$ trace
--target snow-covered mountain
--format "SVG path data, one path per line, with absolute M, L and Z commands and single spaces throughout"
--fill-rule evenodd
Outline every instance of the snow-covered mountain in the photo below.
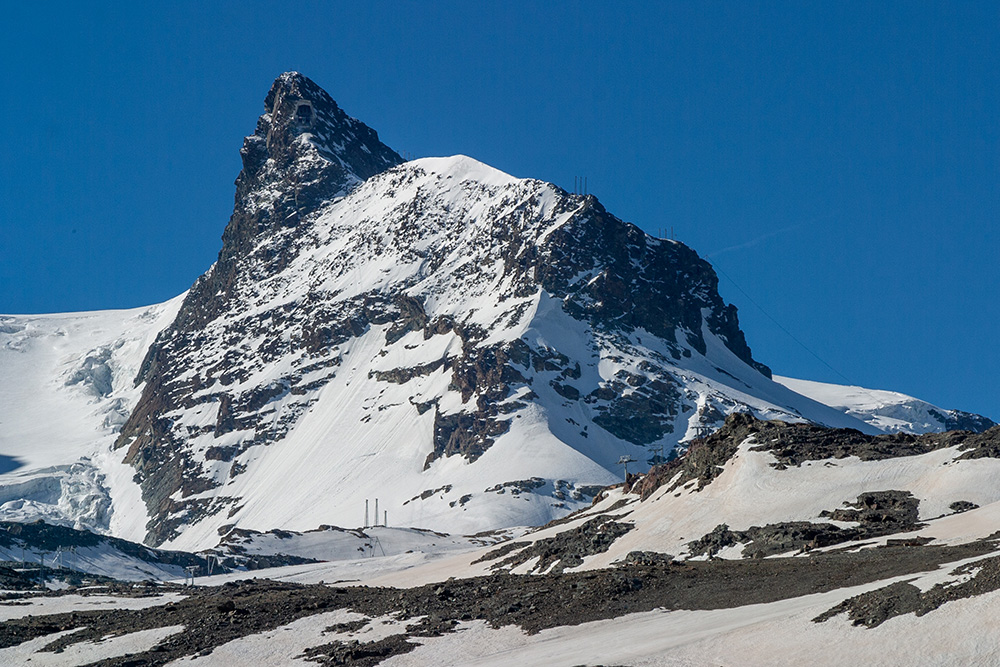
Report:
M 39 578 L 75 581 L 80 586 L 79 573 L 83 573 L 127 581 L 184 579 L 187 567 L 195 568 L 198 573 L 208 572 L 212 566 L 217 571 L 224 570 L 214 561 L 209 564 L 205 557 L 182 552 L 162 551 L 117 538 L 99 535 L 87 530 L 77 530 L 40 521 L 29 523 L 1 521 L 0 526 L 0 562 L 23 564 L 16 571 L 24 572 L 29 563 L 37 565 Z M 252 553 L 247 560 L 257 555 Z
M 0 453 L 12 458 L 0 480 L 0 518 L 48 517 L 154 544 L 192 550 L 210 548 L 231 531 L 313 530 L 322 525 L 358 526 L 365 515 L 365 499 L 381 501 L 382 522 L 461 533 L 542 523 L 589 504 L 599 487 L 621 480 L 620 457 L 632 457 L 642 469 L 736 413 L 877 432 L 884 426 L 773 381 L 768 368 L 753 359 L 733 307 L 722 302 L 712 267 L 684 244 L 653 238 L 608 213 L 595 197 L 571 194 L 549 183 L 510 176 L 465 156 L 402 161 L 369 127 L 345 114 L 323 90 L 299 73 L 287 73 L 275 80 L 254 134 L 245 140 L 235 203 L 217 263 L 182 297 L 149 309 L 63 316 L 5 317 L 0 325 Z
M 617 479 L 616 461 L 624 454 L 644 462 L 736 409 L 845 425 L 864 425 L 769 382 L 767 369 L 753 361 L 732 308 L 721 301 L 711 267 L 684 245 L 653 239 L 607 213 L 595 198 L 572 195 L 541 181 L 516 179 L 464 156 L 401 163 L 364 125 L 348 119 L 322 90 L 297 73 L 280 76 L 268 96 L 256 134 L 246 140 L 235 208 L 217 264 L 191 288 L 174 322 L 155 342 L 138 377 L 145 390 L 118 440 L 139 475 L 152 520 L 148 540 L 192 547 L 214 538 L 229 524 L 263 531 L 275 527 L 299 530 L 360 520 L 362 499 L 380 497 L 393 522 L 467 533 L 513 523 L 539 523 L 586 502 L 596 487 Z

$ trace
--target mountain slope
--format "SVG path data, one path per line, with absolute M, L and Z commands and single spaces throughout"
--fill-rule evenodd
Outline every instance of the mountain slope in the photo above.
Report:
M 964 411 L 943 409 L 927 402 L 897 392 L 867 389 L 862 387 L 837 385 L 775 376 L 774 380 L 798 393 L 851 415 L 887 433 L 902 432 L 918 434 L 951 430 L 965 430 L 981 432 L 997 425 L 991 419 Z
M 594 506 L 566 520 L 517 539 L 520 549 L 509 548 L 480 560 L 484 567 L 533 572 L 602 568 L 631 560 L 665 558 L 702 560 L 708 558 L 744 559 L 815 554 L 847 548 L 871 547 L 900 539 L 914 543 L 963 544 L 994 538 L 1000 505 L 1000 426 L 979 434 L 962 431 L 919 435 L 903 434 L 865 435 L 853 430 L 762 420 L 734 413 L 716 433 L 692 444 L 684 456 L 608 490 Z M 607 535 L 598 548 L 586 549 L 587 525 Z
M 134 472 L 110 449 L 139 395 L 132 382 L 144 356 L 157 334 L 173 320 L 182 302 L 180 297 L 160 305 L 129 310 L 51 315 L 0 316 L 0 515 L 5 520 L 32 520 L 39 519 L 113 534 L 134 540 L 142 540 L 146 519 L 139 488 L 132 480 Z

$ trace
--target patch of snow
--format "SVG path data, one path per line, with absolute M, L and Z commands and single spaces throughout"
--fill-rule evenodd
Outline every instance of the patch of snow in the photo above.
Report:
M 64 636 L 73 634 L 73 630 L 43 636 L 15 646 L 0 649 L 0 663 L 11 665 L 27 665 L 47 667 L 73 667 L 147 651 L 168 637 L 183 631 L 185 626 L 169 626 L 134 632 L 104 639 L 94 642 L 81 642 L 69 645 L 57 653 L 43 650 L 45 646 Z
M 124 597 L 105 595 L 85 595 L 70 594 L 54 597 L 34 597 L 12 601 L 0 601 L 0 622 L 31 616 L 40 616 L 65 613 L 117 609 L 137 610 L 160 606 L 183 599 L 183 595 L 175 593 L 169 593 L 158 596 L 144 597 Z

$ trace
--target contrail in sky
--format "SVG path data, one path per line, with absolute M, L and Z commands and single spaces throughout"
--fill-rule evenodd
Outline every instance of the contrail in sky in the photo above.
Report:
M 723 248 L 706 254 L 706 257 L 714 257 L 729 252 L 743 249 L 755 246 L 762 242 L 775 237 L 801 228 L 812 224 L 819 221 L 831 218 L 834 214 L 830 213 L 825 215 L 815 217 L 811 219 L 771 231 L 743 243 Z

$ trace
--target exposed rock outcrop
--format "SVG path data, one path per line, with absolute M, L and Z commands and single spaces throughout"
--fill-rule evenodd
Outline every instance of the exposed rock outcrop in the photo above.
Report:
M 720 524 L 714 530 L 688 545 L 690 556 L 715 556 L 724 548 L 745 544 L 741 553 L 743 557 L 760 558 L 796 551 L 806 551 L 851 541 L 861 540 L 915 530 L 923 526 L 918 521 L 918 501 L 911 493 L 899 491 L 864 492 L 854 503 L 845 503 L 845 507 L 822 512 L 820 516 L 835 521 L 857 523 L 855 527 L 842 527 L 826 522 L 800 521 L 754 526 L 742 531 L 732 531 L 726 524 Z

